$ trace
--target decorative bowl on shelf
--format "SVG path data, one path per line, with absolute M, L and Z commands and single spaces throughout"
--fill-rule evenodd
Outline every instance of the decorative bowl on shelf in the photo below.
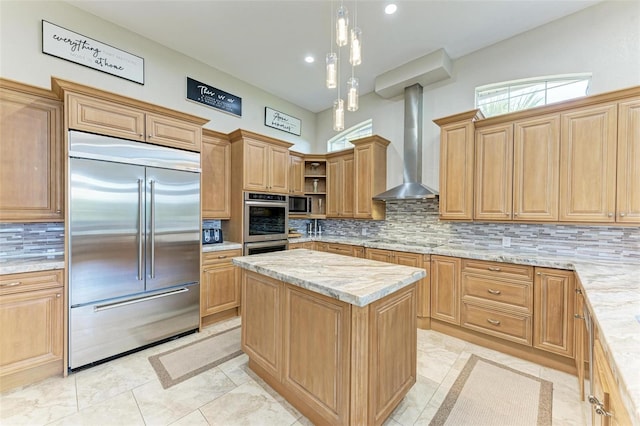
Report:
M 310 164 L 312 168 L 313 169 L 315 170 L 320 164 L 321 163 L 315 162 L 314 162 Z

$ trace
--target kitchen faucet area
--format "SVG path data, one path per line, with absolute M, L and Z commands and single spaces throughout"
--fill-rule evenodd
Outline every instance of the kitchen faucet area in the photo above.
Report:
M 632 0 L 582 0 L 554 2 L 308 0 L 214 1 L 0 0 L 0 425 L 355 425 L 640 426 L 640 2 Z

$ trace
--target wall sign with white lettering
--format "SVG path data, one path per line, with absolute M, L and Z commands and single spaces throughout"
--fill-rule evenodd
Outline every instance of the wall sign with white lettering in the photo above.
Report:
M 297 118 L 288 115 L 265 106 L 265 125 L 274 128 L 299 136 L 301 135 L 301 120 Z
M 46 21 L 42 19 L 42 53 L 53 56 L 129 80 L 144 85 L 144 59 L 77 33 L 71 31 Z
M 242 98 L 231 94 L 216 88 L 187 77 L 187 99 L 197 102 L 222 111 L 233 114 L 240 117 L 242 116 Z

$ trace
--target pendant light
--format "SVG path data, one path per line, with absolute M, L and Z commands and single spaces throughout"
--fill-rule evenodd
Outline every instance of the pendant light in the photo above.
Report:
M 333 52 L 326 55 L 326 88 L 333 89 L 337 87 L 338 60 L 336 53 Z
M 358 104 L 359 90 L 358 88 L 359 84 L 359 80 L 352 75 L 347 82 L 347 111 L 358 111 Z
M 361 56 L 361 38 L 362 32 L 359 27 L 354 27 L 351 31 L 350 56 L 350 62 L 352 66 L 357 66 L 361 64 L 362 57 Z
M 333 110 L 333 129 L 336 131 L 340 131 L 344 130 L 344 101 L 339 98 L 334 101 Z
M 342 4 L 337 10 L 336 17 L 336 43 L 338 47 L 346 46 L 348 42 L 348 26 L 349 22 L 348 11 Z

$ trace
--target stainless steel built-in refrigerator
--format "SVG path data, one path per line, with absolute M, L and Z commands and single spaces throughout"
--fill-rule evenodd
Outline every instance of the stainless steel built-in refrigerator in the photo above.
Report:
M 200 155 L 196 153 L 75 131 L 69 132 L 69 308 L 69 368 L 73 369 L 196 329 L 199 323 L 200 217 Z

